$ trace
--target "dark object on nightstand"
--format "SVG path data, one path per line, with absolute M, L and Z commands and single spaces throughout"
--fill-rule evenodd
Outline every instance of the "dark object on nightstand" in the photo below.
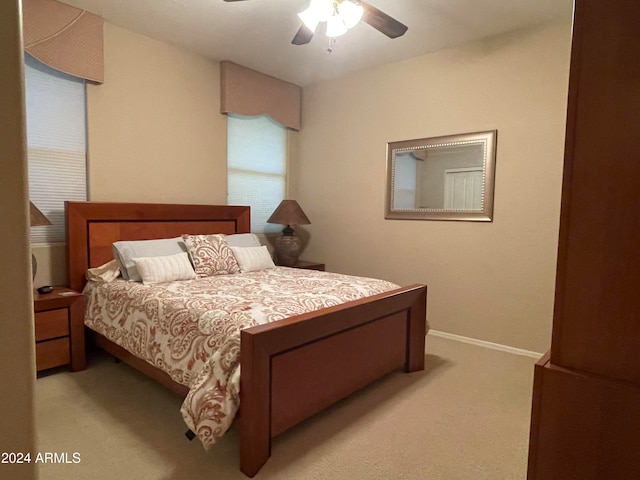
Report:
M 46 285 L 47 286 L 42 286 L 37 289 L 38 293 L 41 294 L 47 294 L 52 292 L 53 288 L 54 287 L 50 286 Z

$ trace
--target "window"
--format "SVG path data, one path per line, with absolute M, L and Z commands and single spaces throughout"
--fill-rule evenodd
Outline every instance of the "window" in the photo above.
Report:
M 29 181 L 29 198 L 53 224 L 51 226 L 35 227 L 31 228 L 31 243 L 53 243 L 65 241 L 64 200 L 86 201 L 86 105 L 84 80 L 57 71 L 26 55 L 25 60 L 25 87 Z
M 287 135 L 286 128 L 265 115 L 252 117 L 228 114 L 228 151 L 227 155 L 228 171 L 228 205 L 251 205 L 251 228 L 253 233 L 268 233 L 281 231 L 282 226 L 266 224 L 266 221 L 286 194 L 286 145 Z

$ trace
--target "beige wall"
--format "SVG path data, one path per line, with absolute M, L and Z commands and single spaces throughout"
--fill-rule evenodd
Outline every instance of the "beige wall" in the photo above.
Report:
M 312 236 L 302 258 L 326 262 L 328 270 L 386 278 L 403 285 L 421 281 L 429 285 L 428 316 L 433 329 L 539 352 L 549 348 L 553 302 L 570 44 L 570 17 L 563 22 L 523 32 L 506 35 L 363 72 L 304 90 L 303 129 L 300 135 L 299 200 L 313 223 L 305 229 Z M 384 220 L 386 142 L 493 129 L 498 129 L 494 222 L 490 223 Z
M 0 162 L 2 173 L 0 179 L 0 260 L 0 349 L 0 452 L 35 452 L 34 400 L 35 366 L 31 276 L 28 237 L 27 179 L 24 114 L 21 31 L 19 9 L 19 1 L 0 1 L 0 113 Z M 30 480 L 37 477 L 35 463 L 25 464 L 0 464 L 0 477 Z
M 226 203 L 226 117 L 219 113 L 219 64 L 192 53 L 105 23 L 105 81 L 103 85 L 87 85 L 89 161 L 89 198 L 94 201 L 122 201 L 192 203 Z

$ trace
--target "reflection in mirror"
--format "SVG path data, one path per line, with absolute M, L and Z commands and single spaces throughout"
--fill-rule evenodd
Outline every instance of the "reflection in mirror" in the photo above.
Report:
M 385 218 L 397 219 L 460 220 L 491 221 L 493 208 L 493 186 L 495 162 L 495 151 L 496 131 L 474 133 L 388 143 L 387 160 L 387 198 Z

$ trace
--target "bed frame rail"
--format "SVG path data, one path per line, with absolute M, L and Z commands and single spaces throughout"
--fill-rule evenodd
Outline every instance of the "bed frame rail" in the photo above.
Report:
M 403 368 L 406 373 L 424 369 L 426 324 L 426 300 L 427 288 L 424 284 L 407 287 L 273 323 L 249 328 L 241 332 L 241 367 L 240 456 L 241 470 L 250 477 L 254 476 L 270 456 L 271 439 L 291 427 L 393 370 Z

